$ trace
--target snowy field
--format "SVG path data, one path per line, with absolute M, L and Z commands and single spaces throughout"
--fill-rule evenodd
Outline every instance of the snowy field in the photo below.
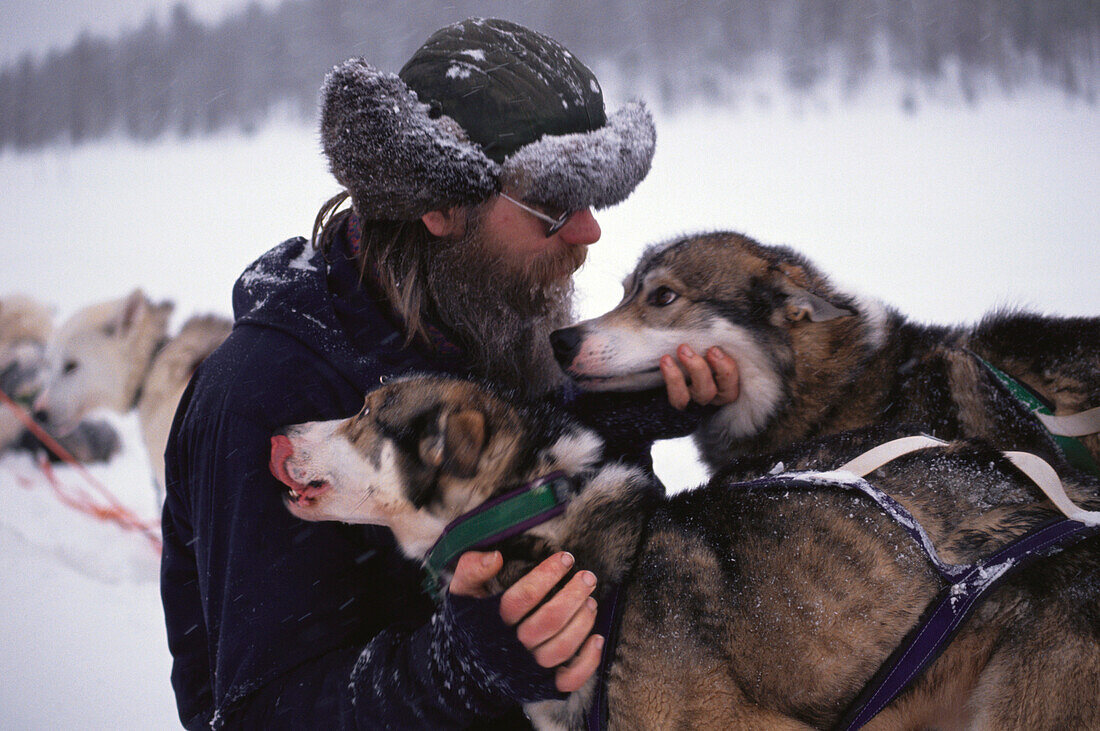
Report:
M 972 321 L 994 306 L 1013 305 L 1066 315 L 1100 315 L 1100 110 L 1036 90 L 1012 99 L 991 99 L 974 108 L 946 100 L 903 115 L 893 94 L 839 108 L 831 97 L 800 101 L 751 95 L 732 110 L 697 109 L 658 118 L 658 146 L 653 172 L 626 203 L 599 215 L 604 234 L 579 277 L 582 316 L 596 315 L 619 301 L 621 280 L 645 244 L 686 232 L 727 228 L 800 249 L 846 286 L 889 302 L 919 320 L 944 323 Z M 230 312 L 230 287 L 241 270 L 265 249 L 290 235 L 307 234 L 318 206 L 337 189 L 327 173 L 313 131 L 285 122 L 247 138 L 226 135 L 197 141 L 167 140 L 145 145 L 117 141 L 0 157 L 0 228 L 4 250 L 0 294 L 27 292 L 55 305 L 59 318 L 94 300 L 118 297 L 137 287 L 176 304 L 175 324 L 198 311 Z M 13 455 L 0 460 L 0 587 L 0 727 L 7 729 L 156 729 L 177 727 L 158 597 L 156 555 L 140 536 L 90 519 L 61 505 L 31 461 Z M 123 455 L 90 471 L 138 514 L 156 517 L 148 470 L 133 417 L 110 417 L 124 435 Z M 677 490 L 703 479 L 689 443 L 678 441 L 658 449 L 658 471 Z M 84 485 L 80 476 L 64 468 L 57 473 L 66 486 Z

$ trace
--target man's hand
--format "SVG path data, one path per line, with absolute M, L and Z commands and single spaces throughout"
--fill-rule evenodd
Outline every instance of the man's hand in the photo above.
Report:
M 539 665 L 546 668 L 559 666 L 556 672 L 556 687 L 560 692 L 569 693 L 579 689 L 595 671 L 599 664 L 604 638 L 591 632 L 596 617 L 596 601 L 590 596 L 596 585 L 596 576 L 588 571 L 580 571 L 560 590 L 542 605 L 538 606 L 572 567 L 574 560 L 570 553 L 560 552 L 546 559 L 504 592 L 501 598 L 500 615 L 507 625 L 516 627 L 518 640 L 530 651 Z M 504 564 L 500 552 L 485 553 L 470 551 L 460 557 L 449 587 L 450 592 L 459 596 L 488 597 L 486 582 L 498 573 Z
M 681 345 L 677 350 L 678 364 L 670 354 L 661 357 L 659 364 L 667 389 L 670 405 L 679 410 L 685 409 L 691 400 L 703 405 L 723 405 L 735 401 L 739 394 L 739 375 L 736 362 L 717 346 L 707 350 L 705 358 L 697 354 L 688 345 Z

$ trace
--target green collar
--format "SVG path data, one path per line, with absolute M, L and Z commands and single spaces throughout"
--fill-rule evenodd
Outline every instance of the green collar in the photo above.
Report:
M 558 471 L 532 481 L 517 489 L 486 502 L 451 522 L 429 552 L 424 563 L 425 577 L 422 588 L 438 602 L 446 588 L 441 586 L 443 573 L 465 551 L 485 547 L 547 521 L 563 512 L 574 492 L 574 480 L 563 473 Z
M 1000 370 L 977 355 L 979 360 L 1011 393 L 1015 397 L 1033 412 L 1045 415 L 1053 414 L 1049 406 L 1024 385 L 1014 378 Z M 1062 450 L 1068 462 L 1075 467 L 1089 473 L 1100 476 L 1100 469 L 1085 446 L 1075 438 L 1052 433 L 1044 423 L 1044 427 Z

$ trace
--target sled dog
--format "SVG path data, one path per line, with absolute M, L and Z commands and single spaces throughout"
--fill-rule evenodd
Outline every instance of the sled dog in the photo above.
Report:
M 601 579 L 595 595 L 602 605 L 617 584 L 621 621 L 605 685 L 610 727 L 620 729 L 788 729 L 831 726 L 934 598 L 942 585 L 915 540 L 865 495 L 817 484 L 810 489 L 748 490 L 737 473 L 719 473 L 706 486 L 666 498 L 651 476 L 621 463 L 600 463 L 601 439 L 559 413 L 513 404 L 478 384 L 429 376 L 393 380 L 367 395 L 362 411 L 348 419 L 292 425 L 272 438 L 272 472 L 289 487 L 285 503 L 300 518 L 386 525 L 408 557 L 421 561 L 454 518 L 541 476 L 561 472 L 568 477 L 571 498 L 562 514 L 494 545 L 506 557 L 496 590 L 502 589 L 556 550 L 567 550 Z M 1100 539 L 1092 538 L 1006 578 L 937 660 L 867 728 L 1092 728 L 1100 724 L 1100 621 Z M 875 485 L 901 502 L 921 521 L 944 560 L 961 563 L 982 557 L 1054 514 L 1039 492 L 999 454 L 978 441 L 913 452 L 876 472 Z M 778 456 L 790 470 L 832 470 L 869 447 L 908 430 L 884 427 L 820 440 Z M 531 704 L 526 709 L 539 728 L 582 728 L 597 680 L 563 700 Z M 1094 488 L 1070 481 L 1066 488 L 1087 507 L 1099 505 Z M 774 462 L 743 465 L 744 475 L 763 475 Z
M 624 282 L 625 297 L 612 311 L 551 335 L 559 363 L 572 378 L 589 390 L 639 390 L 662 385 L 658 359 L 684 342 L 700 353 L 718 344 L 738 362 L 741 388 L 740 397 L 704 422 L 694 438 L 712 469 L 738 455 L 766 452 L 808 438 L 876 424 L 905 422 L 919 424 L 940 438 L 983 437 L 1003 449 L 1032 450 L 1054 464 L 1063 458 L 1044 428 L 981 361 L 1013 376 L 1052 406 L 1054 414 L 1074 414 L 1100 406 L 1100 318 L 1058 318 L 1008 311 L 990 313 L 976 327 L 945 327 L 916 324 L 886 305 L 840 291 L 808 260 L 788 248 L 762 245 L 741 234 L 723 232 L 689 236 L 650 247 Z M 1100 460 L 1100 435 L 1081 437 L 1094 459 Z
M 159 494 L 164 494 L 164 455 L 170 424 L 181 396 L 197 365 L 227 337 L 232 324 L 217 316 L 197 316 L 188 320 L 175 337 L 168 337 L 168 320 L 174 305 L 170 303 L 152 303 L 140 289 L 123 298 L 89 306 L 72 315 L 51 337 L 46 348 L 47 367 L 42 389 L 34 403 L 36 417 L 52 432 L 62 435 L 69 433 L 87 412 L 103 407 L 121 413 L 136 409 Z
M 51 308 L 21 294 L 0 298 L 0 389 L 21 408 L 29 407 L 37 393 L 45 363 L 44 352 L 47 341 L 53 329 Z M 61 447 L 79 462 L 105 461 L 119 451 L 121 443 L 117 433 L 108 422 L 96 420 L 82 420 L 74 429 L 59 440 Z M 9 450 L 45 452 L 55 461 L 61 458 L 45 447 L 34 434 L 27 430 L 23 422 L 10 407 L 0 405 L 0 453 Z
M 0 386 L 13 400 L 24 400 L 32 395 L 35 377 L 41 364 L 43 347 L 52 330 L 52 312 L 48 306 L 22 295 L 10 295 L 0 299 Z M 18 442 L 24 430 L 23 423 L 7 408 L 0 406 L 0 453 Z

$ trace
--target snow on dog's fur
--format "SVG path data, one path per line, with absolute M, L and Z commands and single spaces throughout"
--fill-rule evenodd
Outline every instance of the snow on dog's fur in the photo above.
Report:
M 559 363 L 583 387 L 593 390 L 638 390 L 662 385 L 658 360 L 684 342 L 701 354 L 710 346 L 721 346 L 739 365 L 741 392 L 737 400 L 721 408 L 694 436 L 707 462 L 716 468 L 736 455 L 770 451 L 806 438 L 882 423 L 917 423 L 944 439 L 966 436 L 987 438 L 1002 448 L 1037 452 L 1054 463 L 1063 457 L 1036 419 L 983 367 L 975 354 L 1025 383 L 1053 405 L 1056 414 L 1075 413 L 1100 405 L 1100 318 L 1058 318 L 1011 312 L 989 314 L 977 327 L 939 327 L 916 324 L 882 304 L 840 291 L 805 258 L 785 247 L 766 247 L 740 234 L 720 232 L 686 237 L 650 247 L 624 283 L 625 297 L 614 310 L 551 335 Z M 1100 435 L 1082 440 L 1100 458 Z
M 575 568 L 593 571 L 599 579 L 594 595 L 599 603 L 611 603 L 611 587 L 617 585 L 620 631 L 609 655 L 606 690 L 609 729 L 830 728 L 936 598 L 943 584 L 916 541 L 865 495 L 839 488 L 852 474 L 831 472 L 871 446 L 907 433 L 891 427 L 849 433 L 739 464 L 700 487 L 667 498 L 650 476 L 621 463 L 601 463 L 599 437 L 546 406 L 526 406 L 471 382 L 425 376 L 394 379 L 367 395 L 363 410 L 347 419 L 293 425 L 272 438 L 271 472 L 287 486 L 286 505 L 298 518 L 386 525 L 408 557 L 421 561 L 451 520 L 538 477 L 561 472 L 569 477 L 571 497 L 563 513 L 536 527 L 483 548 L 501 550 L 505 565 L 488 590 L 499 593 L 552 553 L 566 549 L 576 557 Z M 1095 538 L 1026 568 L 997 588 L 941 655 L 875 720 L 880 728 L 1094 728 L 1100 721 L 1096 698 L 1100 676 L 1100 629 L 1092 619 L 1100 596 L 1100 544 Z M 972 563 L 1056 515 L 1036 488 L 1001 455 L 980 443 L 961 442 L 908 455 L 875 472 L 874 486 L 900 500 L 921 524 L 944 561 Z M 561 701 L 545 701 L 524 707 L 537 728 L 583 729 L 596 680 Z M 790 470 L 814 470 L 815 479 L 753 489 L 740 482 L 769 472 L 778 459 Z M 1095 483 L 1067 481 L 1067 490 L 1090 510 L 1100 505 Z
M 151 302 L 139 289 L 124 298 L 90 305 L 71 316 L 51 337 L 46 348 L 47 367 L 42 389 L 34 403 L 35 414 L 51 432 L 63 436 L 71 432 L 86 414 L 101 407 L 123 413 L 137 408 L 143 437 L 158 488 L 163 494 L 164 480 L 163 455 L 171 422 L 179 400 L 196 366 L 226 338 L 231 325 L 222 318 L 203 316 L 190 319 L 175 338 L 168 338 L 168 323 L 173 304 Z

